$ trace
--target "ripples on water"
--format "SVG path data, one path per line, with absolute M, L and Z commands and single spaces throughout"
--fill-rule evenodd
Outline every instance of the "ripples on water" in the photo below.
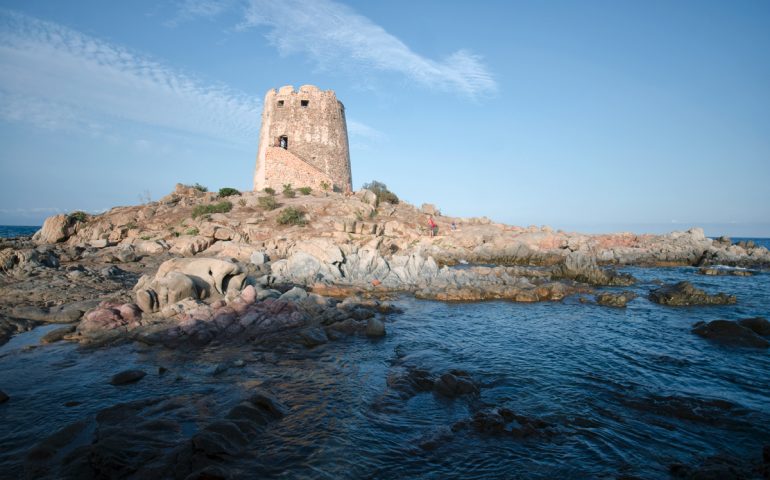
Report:
M 236 461 L 229 466 L 236 475 L 289 478 L 612 478 L 624 474 L 650 478 L 664 477 L 671 462 L 697 463 L 704 456 L 722 454 L 753 460 L 770 441 L 770 359 L 767 350 L 724 348 L 690 333 L 691 325 L 699 320 L 730 319 L 769 315 L 770 274 L 747 277 L 703 277 L 692 268 L 627 270 L 641 280 L 632 289 L 641 295 L 622 310 L 581 303 L 574 297 L 559 303 L 521 304 L 504 302 L 457 304 L 401 299 L 405 313 L 391 318 L 386 339 L 347 338 L 309 350 L 292 346 L 269 352 L 246 348 L 210 348 L 193 354 L 128 346 L 84 353 L 62 343 L 25 350 L 24 343 L 35 343 L 44 331 L 40 329 L 15 338 L 0 349 L 0 385 L 13 399 L 0 407 L 0 472 L 20 472 L 25 452 L 39 439 L 70 423 L 116 403 L 135 399 L 185 394 L 199 399 L 201 421 L 217 418 L 255 386 L 266 387 L 291 408 L 290 415 L 268 427 L 250 459 Z M 385 378 L 404 366 L 422 367 L 438 374 L 453 368 L 464 369 L 483 385 L 479 398 L 448 400 L 425 392 L 403 401 L 390 395 Z M 543 419 L 555 425 L 557 435 L 519 440 L 508 437 L 484 437 L 468 431 L 450 435 L 448 428 L 484 406 L 504 406 L 522 415 Z M 656 306 L 645 298 L 658 279 L 667 283 L 685 279 L 705 288 L 738 294 L 738 306 L 678 308 Z M 112 374 L 136 366 L 152 373 L 135 385 L 117 388 L 106 383 Z M 214 376 L 215 365 L 245 359 L 246 365 Z M 422 450 L 417 446 L 428 438 L 444 438 L 433 451 Z M 166 375 L 156 375 L 158 365 L 170 368 Z M 384 397 L 389 399 L 388 408 L 377 408 Z M 67 401 L 83 402 L 73 407 L 62 406 Z

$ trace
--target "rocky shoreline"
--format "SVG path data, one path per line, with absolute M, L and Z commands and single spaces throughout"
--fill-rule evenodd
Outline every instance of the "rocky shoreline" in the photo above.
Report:
M 378 204 L 375 194 L 364 189 L 353 195 L 322 193 L 282 199 L 265 193 L 247 192 L 222 200 L 216 194 L 177 184 L 175 191 L 157 202 L 131 207 L 118 207 L 96 217 L 80 213 L 50 217 L 33 237 L 0 240 L 0 342 L 43 323 L 71 324 L 48 338 L 98 344 L 118 340 L 133 340 L 170 346 L 185 343 L 201 345 L 223 337 L 261 341 L 290 330 L 303 343 L 323 342 L 342 332 L 366 332 L 366 322 L 391 311 L 385 299 L 401 293 L 443 301 L 508 300 L 518 302 L 559 301 L 570 295 L 592 293 L 596 287 L 633 285 L 635 278 L 615 271 L 616 266 L 697 265 L 704 276 L 766 270 L 770 265 L 770 252 L 760 246 L 706 238 L 700 228 L 658 236 L 628 234 L 586 235 L 533 227 L 523 228 L 494 223 L 484 218 L 464 219 L 444 216 L 432 205 Z M 651 299 L 667 305 L 730 303 L 730 295 L 684 289 L 680 285 L 650 293 Z M 598 304 L 622 307 L 630 300 L 606 292 L 597 297 Z M 300 211 L 302 222 L 282 226 L 279 214 L 288 208 Z M 424 225 L 427 213 L 435 216 L 440 235 L 427 237 Z M 208 206 L 228 204 L 227 213 L 204 213 Z M 266 208 L 265 197 L 271 197 L 278 208 Z M 725 270 L 717 266 L 744 267 L 752 270 Z

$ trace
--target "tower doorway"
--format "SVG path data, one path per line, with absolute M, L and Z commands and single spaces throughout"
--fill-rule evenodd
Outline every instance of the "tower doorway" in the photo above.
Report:
M 287 149 L 288 147 L 288 137 L 286 136 L 281 136 L 279 137 L 278 146 L 284 149 Z

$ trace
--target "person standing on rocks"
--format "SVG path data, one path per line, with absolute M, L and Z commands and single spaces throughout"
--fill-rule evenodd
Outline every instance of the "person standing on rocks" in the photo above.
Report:
M 434 220 L 432 215 L 429 215 L 428 218 L 429 233 L 430 237 L 434 237 L 437 233 L 438 227 Z

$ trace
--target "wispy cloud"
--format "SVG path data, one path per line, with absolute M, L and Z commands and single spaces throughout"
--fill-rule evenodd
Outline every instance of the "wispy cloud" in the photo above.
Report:
M 427 87 L 449 91 L 456 91 L 473 98 L 494 93 L 497 88 L 496 82 L 480 56 L 466 50 L 460 50 L 441 60 L 430 59 L 416 53 L 400 40 L 375 23 L 344 5 L 330 0 L 249 0 L 242 28 L 265 26 L 269 28 L 267 38 L 282 54 L 303 53 L 308 55 L 322 67 L 347 65 L 355 67 L 357 72 L 362 67 L 380 71 L 400 73 Z
M 182 23 L 201 17 L 206 18 L 212 18 L 222 14 L 235 4 L 237 0 L 178 0 L 177 16 L 165 23 L 168 26 L 177 26 Z
M 353 137 L 358 137 L 369 140 L 381 140 L 385 138 L 385 134 L 378 130 L 370 126 L 355 120 L 347 120 L 348 133 Z
M 60 25 L 6 10 L 0 10 L 0 99 L 4 103 L 0 109 L 0 117 L 6 121 L 32 123 L 45 128 L 69 128 L 79 125 L 85 128 L 95 128 L 104 122 L 119 120 L 168 129 L 178 132 L 241 144 L 253 144 L 257 137 L 261 106 L 259 100 L 221 85 L 209 85 L 189 75 L 176 71 L 151 59 Z

